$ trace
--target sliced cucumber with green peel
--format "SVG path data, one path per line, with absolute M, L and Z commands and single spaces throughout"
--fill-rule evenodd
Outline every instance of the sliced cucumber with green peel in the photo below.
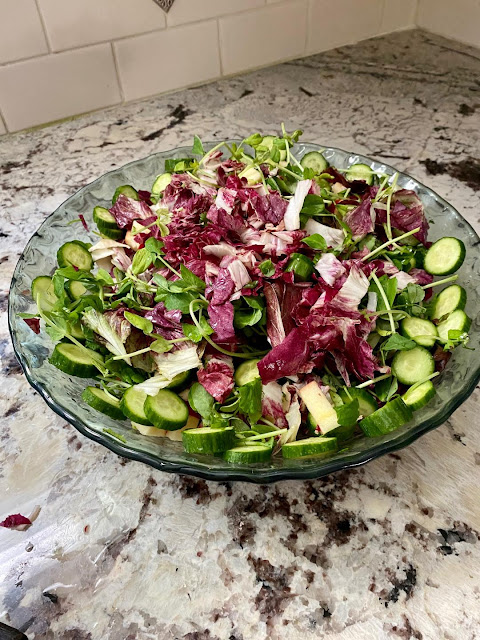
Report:
M 378 409 L 377 403 L 370 393 L 364 389 L 358 389 L 350 386 L 348 389 L 342 389 L 338 390 L 338 393 L 345 404 L 355 399 L 358 399 L 359 405 L 359 412 L 361 416 L 366 417 Z
M 464 243 L 459 239 L 452 237 L 444 237 L 437 241 L 428 249 L 424 259 L 424 268 L 429 274 L 439 276 L 450 275 L 459 269 L 462 265 L 465 259 L 466 251 Z
M 135 386 L 131 386 L 124 394 L 120 403 L 120 407 L 125 416 L 134 422 L 145 425 L 152 425 L 152 422 L 147 417 L 144 408 L 145 402 L 147 398 L 147 394 L 142 390 Z
M 93 260 L 91 254 L 82 244 L 75 241 L 71 241 L 62 245 L 57 252 L 57 262 L 61 268 L 72 266 L 80 270 L 89 271 L 93 268 Z
M 165 189 L 170 183 L 172 179 L 172 174 L 168 173 L 163 173 L 156 178 L 151 191 L 152 194 L 157 196 L 163 193 Z
M 110 212 L 109 210 L 103 207 L 98 206 L 93 209 L 93 219 L 97 226 L 101 234 L 111 239 L 118 239 L 124 236 L 124 231 L 118 227 L 114 216 Z
M 349 181 L 364 181 L 369 185 L 373 185 L 373 173 L 371 168 L 368 165 L 361 163 L 350 166 L 345 175 L 346 179 Z
M 41 310 L 48 311 L 52 309 L 58 299 L 56 295 L 55 295 L 52 278 L 48 276 L 39 276 L 33 280 L 31 288 L 31 293 L 34 300 L 40 307 Z
M 96 376 L 99 371 L 94 362 L 99 364 L 103 363 L 103 358 L 96 352 L 90 349 L 67 343 L 60 343 L 56 345 L 49 362 L 65 373 L 78 377 L 89 378 Z
M 107 394 L 105 391 L 97 387 L 89 386 L 82 392 L 82 399 L 93 408 L 116 420 L 124 420 L 125 417 L 120 407 L 120 401 Z
M 305 154 L 300 161 L 301 166 L 305 169 L 305 168 L 312 169 L 316 175 L 322 174 L 328 167 L 328 162 L 320 152 L 312 151 Z
M 185 450 L 189 453 L 212 454 L 222 453 L 233 448 L 237 441 L 234 429 L 230 427 L 226 428 L 201 427 L 194 429 L 188 429 L 182 432 L 182 439 Z
M 432 320 L 439 320 L 457 310 L 463 310 L 467 300 L 467 294 L 464 288 L 457 284 L 453 284 L 444 289 L 435 297 L 430 306 L 430 316 Z
M 170 431 L 180 429 L 186 425 L 189 415 L 188 406 L 179 396 L 172 391 L 166 389 L 162 389 L 154 396 L 147 396 L 144 406 L 145 414 L 149 420 L 149 424 L 153 424 L 157 428 L 164 429 Z
M 130 185 L 122 185 L 117 188 L 112 199 L 112 204 L 114 205 L 118 199 L 119 195 L 123 195 L 134 200 L 139 201 L 139 195 L 137 191 Z
M 414 341 L 421 346 L 429 348 L 434 347 L 438 333 L 436 326 L 431 322 L 427 320 L 415 317 L 408 317 L 403 320 L 400 326 L 402 335 Z
M 471 320 L 463 310 L 458 309 L 447 317 L 447 319 L 440 323 L 437 327 L 439 337 L 443 340 L 449 340 L 449 331 L 452 330 L 459 331 L 463 334 L 469 331 L 471 324 Z
M 338 450 L 338 445 L 337 438 L 325 437 L 312 437 L 284 444 L 282 447 L 282 456 L 287 459 L 311 457 L 314 457 L 331 454 Z
M 227 462 L 237 464 L 252 464 L 264 462 L 270 459 L 272 451 L 272 448 L 261 445 L 245 445 L 243 446 L 235 447 L 226 451 L 224 457 Z
M 402 398 L 398 397 L 389 402 L 369 416 L 360 421 L 359 424 L 364 433 L 368 437 L 376 437 L 384 435 L 395 430 L 408 422 L 412 419 L 413 415 L 412 409 L 406 405 Z
M 252 360 L 247 360 L 243 362 L 239 365 L 235 371 L 234 375 L 234 379 L 237 386 L 242 386 L 251 382 L 256 379 L 260 377 L 257 364 L 258 366 L 259 359 L 254 359 Z
M 193 378 L 193 370 L 189 370 L 178 374 L 173 378 L 166 388 L 175 390 L 177 393 L 187 388 Z
M 410 386 L 427 378 L 435 371 L 435 363 L 432 355 L 425 347 L 418 346 L 413 349 L 405 351 L 398 351 L 393 359 L 391 368 L 393 373 L 397 378 L 400 383 Z
M 408 390 L 407 390 L 403 396 L 403 400 L 407 406 L 408 406 L 414 411 L 421 409 L 423 407 L 435 396 L 436 392 L 434 385 L 431 381 L 427 381 L 419 385 Z
M 87 289 L 82 282 L 73 280 L 69 280 L 65 282 L 65 289 L 70 298 L 74 301 L 80 298 L 89 291 Z

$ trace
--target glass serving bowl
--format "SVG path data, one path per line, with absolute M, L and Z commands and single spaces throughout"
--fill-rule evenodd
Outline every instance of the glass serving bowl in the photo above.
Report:
M 101 177 L 77 192 L 48 217 L 29 241 L 16 267 L 11 285 L 9 301 L 9 326 L 15 352 L 28 380 L 54 411 L 68 421 L 83 434 L 120 455 L 140 461 L 164 471 L 191 475 L 214 480 L 240 480 L 258 483 L 268 483 L 284 479 L 309 479 L 323 476 L 338 470 L 360 465 L 387 453 L 403 448 L 425 433 L 442 424 L 473 391 L 480 377 L 479 341 L 480 303 L 480 261 L 478 257 L 479 238 L 473 229 L 452 206 L 435 193 L 406 174 L 399 173 L 398 183 L 401 187 L 414 190 L 424 203 L 428 219 L 433 221 L 429 236 L 430 241 L 449 235 L 462 239 L 466 246 L 466 260 L 459 272 L 459 281 L 468 291 L 467 312 L 472 319 L 470 345 L 475 351 L 459 348 L 455 351 L 445 370 L 436 382 L 437 394 L 428 405 L 416 413 L 410 423 L 380 438 L 356 437 L 346 448 L 329 457 L 292 460 L 276 457 L 267 463 L 252 465 L 234 465 L 227 463 L 220 457 L 188 454 L 184 450 L 181 442 L 146 437 L 132 430 L 128 421 L 118 422 L 94 410 L 81 400 L 81 394 L 88 381 L 66 375 L 47 362 L 54 346 L 44 330 L 37 336 L 17 314 L 21 312 L 36 312 L 30 293 L 31 281 L 40 274 L 51 274 L 54 270 L 57 249 L 66 241 L 74 238 L 94 242 L 99 238 L 87 233 L 80 224 L 73 226 L 68 224 L 82 213 L 90 224 L 93 208 L 97 205 L 108 207 L 113 193 L 118 185 L 129 184 L 149 191 L 155 177 L 164 170 L 164 160 L 170 157 L 191 157 L 190 148 L 182 147 L 132 162 Z M 295 150 L 298 157 L 309 151 L 321 151 L 332 165 L 342 169 L 358 162 L 368 164 L 376 171 L 392 174 L 396 171 L 389 166 L 356 154 L 314 144 L 297 144 Z M 124 443 L 105 432 L 109 427 L 124 437 Z

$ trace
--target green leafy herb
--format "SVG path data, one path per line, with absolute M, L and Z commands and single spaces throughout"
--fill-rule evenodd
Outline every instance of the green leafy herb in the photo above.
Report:
M 182 324 L 182 328 L 185 336 L 191 340 L 196 343 L 200 342 L 204 337 L 206 335 L 211 335 L 213 332 L 213 330 L 204 316 L 201 316 L 199 323 L 201 327 L 201 331 L 197 326 L 193 324 Z
M 138 275 L 145 272 L 151 265 L 153 261 L 153 255 L 147 248 L 143 248 L 135 253 L 132 264 L 131 270 L 134 275 Z
M 395 333 L 388 338 L 380 347 L 382 351 L 399 350 L 411 350 L 417 346 L 416 342 L 397 333 Z
M 254 423 L 262 416 L 262 383 L 260 378 L 256 378 L 256 379 L 244 385 L 239 388 L 239 412 L 242 414 L 247 415 L 252 423 Z
M 273 262 L 269 259 L 266 260 L 259 264 L 259 268 L 262 273 L 265 277 L 270 277 L 274 275 L 275 271 L 275 266 Z
M 193 154 L 203 156 L 205 155 L 205 153 L 203 145 L 200 139 L 197 135 L 194 135 L 194 141 L 192 150 Z
M 335 407 L 335 410 L 337 414 L 337 419 L 340 426 L 349 427 L 355 425 L 359 417 L 359 403 L 357 397 L 350 403 Z
M 195 275 L 195 274 L 182 264 L 180 267 L 180 271 L 181 277 L 187 288 L 199 291 L 205 290 L 206 285 L 204 281 L 200 278 Z
M 163 251 L 164 243 L 156 238 L 151 237 L 146 240 L 145 244 L 145 248 L 151 253 L 155 255 L 163 255 Z
M 133 326 L 139 329 L 146 334 L 150 334 L 153 330 L 153 326 L 152 322 L 148 319 L 138 315 L 132 313 L 125 310 L 124 315 L 125 319 L 129 321 Z
M 322 197 L 314 194 L 308 194 L 305 198 L 301 212 L 303 214 L 311 216 L 318 215 L 325 211 L 325 205 Z
M 111 286 L 114 284 L 114 280 L 106 270 L 102 268 L 99 268 L 96 277 L 97 282 L 98 282 L 103 285 L 107 286 Z
M 234 320 L 234 326 L 239 329 L 243 329 L 247 326 L 252 326 L 256 324 L 261 320 L 263 315 L 261 309 L 252 309 L 248 311 L 239 310 L 235 313 Z
M 156 353 L 164 353 L 170 351 L 173 345 L 168 341 L 161 336 L 157 336 L 153 343 L 150 344 L 150 349 Z
M 328 246 L 324 238 L 320 234 L 316 233 L 307 237 L 302 240 L 306 245 L 315 250 L 319 250 L 325 252 Z
M 215 416 L 215 400 L 205 389 L 200 383 L 195 382 L 190 389 L 188 399 L 190 406 L 194 411 L 201 415 L 204 424 L 208 425 Z
M 398 389 L 398 382 L 396 376 L 390 376 L 380 381 L 375 384 L 375 393 L 378 397 L 380 401 L 384 402 L 388 402 L 396 393 Z

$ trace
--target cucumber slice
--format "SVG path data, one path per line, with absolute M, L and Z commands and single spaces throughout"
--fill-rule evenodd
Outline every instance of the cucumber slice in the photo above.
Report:
M 458 309 L 447 317 L 447 319 L 440 323 L 437 327 L 439 337 L 445 340 L 449 340 L 448 332 L 451 330 L 458 330 L 463 333 L 467 333 L 471 325 L 471 319 L 467 316 L 463 310 Z
M 124 420 L 125 417 L 120 407 L 120 401 L 110 396 L 103 390 L 97 387 L 89 386 L 82 392 L 82 399 L 93 408 L 116 420 Z
M 74 301 L 79 299 L 88 291 L 84 285 L 79 281 L 70 280 L 65 282 L 65 289 L 70 298 Z
M 394 357 L 392 363 L 392 372 L 397 378 L 400 383 L 410 386 L 427 378 L 435 371 L 435 362 L 430 352 L 423 347 L 419 346 L 407 351 L 398 351 Z
M 132 186 L 128 185 L 122 185 L 117 188 L 112 199 L 112 204 L 114 205 L 121 194 L 127 197 L 137 201 L 140 199 L 138 193 Z
M 54 292 L 52 278 L 48 276 L 39 276 L 32 281 L 31 291 L 32 297 L 35 302 L 39 304 L 41 310 L 48 311 L 52 309 L 58 299 Z
M 338 443 L 344 442 L 350 439 L 354 435 L 355 429 L 355 425 L 346 427 L 342 426 L 333 429 L 328 432 L 328 437 L 334 437 L 338 439 Z M 308 413 L 306 425 L 307 425 L 307 429 L 310 436 L 317 436 L 321 435 L 321 430 L 310 413 Z
M 357 389 L 351 386 L 348 390 L 340 389 L 338 393 L 345 404 L 355 399 L 358 399 L 359 405 L 359 411 L 361 416 L 366 417 L 368 416 L 378 409 L 378 405 L 375 399 L 364 389 Z
M 325 437 L 311 437 L 309 438 L 284 444 L 282 447 L 282 456 L 287 459 L 311 457 L 315 457 L 323 455 L 327 455 L 335 452 L 338 448 L 337 438 Z
M 166 389 L 174 389 L 177 393 L 186 389 L 189 385 L 193 377 L 193 370 L 190 370 L 177 374 L 167 386 Z
M 147 394 L 143 390 L 139 389 L 135 386 L 128 388 L 123 397 L 120 403 L 120 407 L 125 416 L 134 422 L 145 425 L 152 425 L 151 421 L 147 417 L 144 408 L 145 403 L 147 398 Z
M 182 439 L 185 450 L 189 453 L 194 453 L 213 454 L 222 453 L 227 450 L 233 448 L 236 442 L 235 432 L 233 428 L 229 427 L 224 429 L 220 428 L 206 427 L 202 427 L 194 429 L 188 429 L 182 432 Z
M 71 266 L 73 266 L 80 270 L 89 271 L 93 268 L 93 260 L 89 251 L 81 244 L 75 241 L 71 241 L 62 245 L 57 252 L 57 262 L 61 268 Z
M 170 431 L 180 429 L 186 425 L 189 415 L 188 406 L 178 395 L 171 391 L 166 389 L 162 389 L 154 396 L 147 396 L 144 406 L 145 414 L 149 420 L 149 423 L 158 428 Z
M 312 151 L 305 154 L 300 161 L 301 166 L 305 169 L 305 168 L 312 169 L 317 176 L 323 173 L 328 166 L 328 162 L 320 152 Z
M 76 321 L 78 322 L 68 324 L 68 332 L 70 335 L 78 340 L 83 340 L 85 339 L 85 335 L 83 329 L 83 327 L 80 321 Z
M 257 365 L 260 360 L 258 359 L 254 359 L 252 360 L 247 360 L 243 362 L 239 365 L 235 371 L 234 375 L 234 379 L 237 386 L 242 386 L 251 382 L 256 379 L 260 377 Z
M 156 178 L 152 187 L 151 193 L 154 195 L 158 195 L 162 194 L 165 189 L 170 183 L 172 179 L 172 175 L 169 173 L 163 173 Z
M 395 430 L 412 419 L 413 415 L 412 409 L 406 405 L 402 398 L 398 397 L 389 402 L 369 416 L 360 421 L 359 424 L 364 433 L 368 437 L 375 437 L 383 435 Z
M 434 347 L 438 333 L 437 329 L 433 323 L 424 319 L 414 317 L 410 317 L 404 319 L 401 323 L 400 327 L 402 335 L 413 340 L 421 346 L 429 348 Z
M 433 398 L 436 393 L 435 387 L 431 381 L 426 381 L 418 386 L 410 389 L 403 395 L 403 399 L 406 405 L 410 407 L 414 411 L 418 410 L 424 406 Z
M 98 373 L 98 369 L 93 363 L 103 363 L 103 358 L 96 352 L 90 349 L 80 347 L 74 344 L 60 343 L 56 345 L 49 362 L 62 371 L 70 375 L 85 378 L 95 377 Z
M 425 256 L 424 263 L 424 268 L 430 275 L 448 275 L 453 273 L 459 269 L 464 262 L 466 251 L 464 243 L 459 239 L 452 237 L 444 237 L 434 243 L 428 250 Z
M 351 166 L 349 168 L 345 175 L 346 179 L 349 181 L 353 181 L 358 180 L 366 182 L 369 186 L 373 184 L 373 173 L 371 168 L 365 164 L 359 163 Z
M 436 296 L 430 306 L 430 316 L 432 320 L 438 320 L 458 309 L 463 310 L 467 300 L 467 294 L 464 288 L 457 284 L 455 284 L 447 287 Z
M 93 217 L 94 222 L 96 223 L 100 233 L 104 236 L 111 239 L 121 239 L 124 235 L 124 231 L 119 228 L 114 217 L 108 209 L 98 206 L 94 208 Z
M 237 464 L 251 464 L 264 462 L 270 459 L 272 450 L 272 448 L 261 445 L 244 445 L 246 446 L 241 446 L 230 449 L 225 452 L 224 457 L 227 462 Z

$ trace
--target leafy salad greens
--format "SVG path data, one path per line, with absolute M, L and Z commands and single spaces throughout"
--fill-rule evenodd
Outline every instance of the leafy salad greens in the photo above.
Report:
M 188 453 L 222 455 L 230 463 L 249 464 L 265 462 L 278 452 L 287 459 L 331 455 L 357 435 L 379 437 L 403 425 L 436 394 L 433 383 L 455 347 L 467 343 L 470 320 L 465 313 L 466 291 L 453 280 L 466 255 L 462 241 L 452 237 L 427 242 L 428 224 L 422 203 L 415 192 L 397 187 L 397 176 L 379 175 L 363 163 L 341 170 L 331 166 L 320 152 L 313 151 L 298 159 L 294 151 L 301 131 L 288 134 L 282 124 L 281 136 L 253 134 L 239 145 L 222 142 L 206 152 L 200 139 L 195 135 L 191 158 L 170 158 L 148 193 L 126 184 L 118 187 L 108 208 L 98 205 L 92 213 L 98 239 L 93 245 L 73 238 L 59 248 L 54 274 L 36 277 L 31 286 L 38 313 L 23 318 L 37 334 L 42 326 L 56 344 L 49 362 L 69 375 L 96 379 L 82 394 L 83 401 L 112 418 L 131 421 L 132 428 L 146 436 L 181 440 Z M 87 212 L 79 220 L 88 231 L 91 218 Z M 433 298 L 433 287 L 448 284 Z M 113 429 L 104 429 L 112 437 L 122 439 Z

